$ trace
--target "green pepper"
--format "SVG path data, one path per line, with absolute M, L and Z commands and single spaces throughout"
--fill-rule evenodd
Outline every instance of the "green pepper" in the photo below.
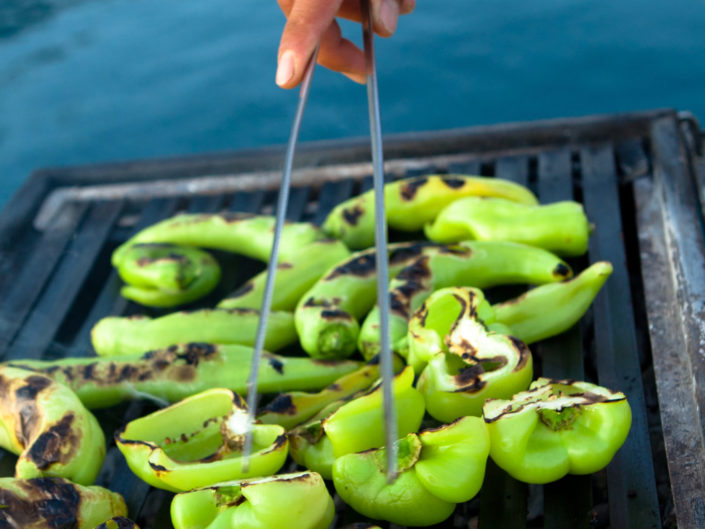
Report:
M 258 412 L 257 417 L 263 424 L 278 424 L 289 430 L 312 417 L 330 404 L 353 395 L 370 387 L 380 377 L 378 359 L 376 358 L 354 371 L 344 375 L 318 393 L 296 392 L 282 393 L 264 407 Z M 395 356 L 395 372 L 401 371 L 403 364 L 399 357 Z
M 199 342 L 253 346 L 260 314 L 257 309 L 204 309 L 192 311 L 180 311 L 153 319 L 147 316 L 107 317 L 98 321 L 91 331 L 91 340 L 96 353 L 102 356 L 133 355 L 179 343 L 192 342 Z M 296 341 L 297 337 L 292 313 L 275 311 L 269 317 L 264 346 L 268 351 L 276 351 Z
M 128 284 L 121 288 L 121 295 L 145 306 L 158 307 L 170 307 L 192 302 L 208 294 L 218 283 L 221 273 L 219 264 L 210 254 L 196 248 L 186 247 L 163 243 L 144 243 L 128 246 L 117 256 L 113 258 L 113 263 L 122 279 Z
M 217 283 L 220 276 L 219 266 L 213 257 L 195 247 L 223 250 L 233 252 L 264 261 L 268 259 L 273 237 L 274 217 L 237 213 L 219 213 L 215 214 L 182 214 L 162 221 L 139 232 L 115 250 L 112 257 L 112 263 L 123 279 L 132 285 L 124 288 L 122 292 L 124 296 L 146 305 L 161 307 L 168 307 L 192 301 L 209 292 Z M 310 223 L 288 223 L 283 228 L 280 249 L 280 262 L 287 261 L 309 243 L 322 238 L 322 232 Z
M 126 517 L 120 516 L 115 516 L 95 527 L 95 529 L 140 529 L 138 525 L 134 522 Z
M 302 297 L 295 311 L 295 322 L 302 348 L 311 356 L 322 358 L 340 358 L 347 357 L 355 351 L 359 325 L 358 320 L 372 308 L 376 299 L 376 270 L 374 248 L 354 254 L 331 269 Z M 425 242 L 390 244 L 389 249 L 389 273 L 392 277 L 430 247 L 438 246 Z
M 530 290 L 517 298 L 493 306 L 498 322 L 508 327 L 512 335 L 529 344 L 563 332 L 578 322 L 590 306 L 595 297 L 612 272 L 612 264 L 602 261 L 593 264 L 573 279 L 559 283 L 543 285 Z
M 124 501 L 120 495 L 98 486 L 82 486 L 61 478 L 45 478 L 28 479 L 0 478 L 0 527 L 28 529 L 55 529 L 60 528 L 93 529 L 99 524 L 115 516 L 126 516 L 127 510 Z
M 454 311 L 448 310 L 449 318 L 439 317 L 430 322 L 427 329 L 438 334 L 436 343 L 442 351 L 430 358 L 417 383 L 418 388 L 424 396 L 428 413 L 439 421 L 447 422 L 466 415 L 481 415 L 483 402 L 488 398 L 508 398 L 515 393 L 527 388 L 533 377 L 533 364 L 530 350 L 524 343 L 510 336 L 488 330 L 485 324 L 480 318 L 484 316 L 491 321 L 491 308 L 486 304 L 483 293 L 479 289 L 454 287 L 451 294 L 460 313 L 456 319 L 452 315 Z M 416 364 L 419 360 L 413 356 L 412 363 Z M 445 336 L 441 346 L 440 336 Z
M 227 482 L 205 488 L 177 494 L 171 503 L 171 518 L 175 529 L 328 529 L 334 517 L 335 511 L 333 501 L 321 476 L 311 471 L 291 474 L 284 474 L 270 477 Z
M 297 463 L 317 472 L 327 479 L 331 477 L 333 460 L 345 454 L 376 448 L 384 445 L 384 423 L 382 407 L 382 389 L 380 381 L 374 388 L 367 391 L 364 395 L 338 402 L 330 405 L 309 421 L 297 427 L 289 433 L 291 455 Z M 420 393 L 413 387 L 414 374 L 412 369 L 408 367 L 394 377 L 393 388 L 397 418 L 398 436 L 403 436 L 418 429 L 424 416 L 424 400 Z
M 245 393 L 251 365 L 252 348 L 238 345 L 217 345 L 198 343 L 187 343 L 149 352 L 139 356 L 100 357 L 96 358 L 70 358 L 51 361 L 22 360 L 6 364 L 45 374 L 55 380 L 70 387 L 88 408 L 98 408 L 110 406 L 132 398 L 148 396 L 174 402 L 213 387 L 224 387 L 238 393 Z M 284 357 L 265 352 L 260 369 L 258 388 L 259 393 L 274 393 L 293 390 L 318 390 L 334 382 L 337 378 L 358 368 L 361 364 L 351 361 L 320 361 L 305 357 Z
M 531 384 L 529 390 L 515 394 L 511 400 L 489 400 L 484 404 L 483 412 L 490 436 L 490 455 L 497 465 L 513 477 L 528 483 L 543 484 L 557 480 L 568 474 L 589 474 L 600 470 L 608 464 L 626 439 L 631 425 L 631 410 L 624 394 L 586 382 L 540 378 Z
M 457 503 L 468 501 L 478 493 L 483 482 L 490 445 L 486 427 L 479 417 L 465 417 L 451 424 L 424 431 L 419 434 L 411 433 L 397 442 L 399 476 L 390 484 L 385 473 L 386 449 L 382 449 L 345 455 L 336 459 L 333 468 L 333 483 L 340 497 L 355 510 L 368 517 L 408 526 L 424 526 L 440 523 L 451 515 Z
M 155 487 L 175 492 L 211 485 L 227 480 L 272 475 L 281 468 L 287 457 L 288 443 L 284 428 L 280 426 L 256 424 L 252 426 L 253 444 L 248 466 L 244 466 L 242 455 L 245 437 L 248 428 L 247 405 L 238 395 L 227 389 L 217 388 L 196 394 L 168 407 L 130 422 L 115 434 L 117 445 L 132 471 L 144 481 Z
M 443 208 L 459 198 L 471 195 L 500 197 L 520 203 L 531 205 L 538 203 L 535 196 L 526 188 L 510 181 L 501 179 L 459 175 L 429 175 L 392 182 L 385 185 L 385 207 L 388 225 L 392 228 L 405 231 L 417 231 L 422 229 L 425 224 L 433 220 Z M 372 190 L 352 198 L 336 206 L 327 217 L 323 225 L 324 231 L 331 236 L 341 239 L 352 249 L 365 248 L 374 245 L 374 199 Z
M 95 417 L 83 405 L 70 389 L 46 376 L 22 369 L 0 366 L 0 446 L 19 456 L 14 470 L 17 478 L 32 478 L 44 476 L 63 477 L 84 485 L 93 483 L 102 465 L 106 451 L 104 434 Z
M 465 286 L 483 288 L 503 284 L 527 283 L 540 284 L 557 282 L 570 277 L 572 272 L 569 266 L 555 255 L 545 250 L 516 243 L 497 241 L 469 241 L 425 253 L 398 273 L 389 285 L 391 312 L 389 318 L 392 350 L 404 354 L 410 316 L 434 290 L 452 286 Z M 367 316 L 360 331 L 358 347 L 366 359 L 379 353 L 379 310 L 376 306 Z
M 348 257 L 350 253 L 344 243 L 330 238 L 318 241 L 314 241 L 305 246 L 299 253 L 293 256 L 287 261 L 279 263 L 276 274 L 272 300 L 271 310 L 280 310 L 293 312 L 299 300 L 329 268 Z M 246 283 L 232 294 L 218 303 L 218 308 L 249 308 L 260 309 L 267 275 L 266 269 Z
M 584 254 L 587 250 L 590 227 L 581 204 L 571 201 L 558 202 L 546 205 L 528 205 L 497 198 L 467 197 L 454 202 L 440 212 L 433 223 L 425 225 L 425 233 L 429 239 L 437 242 L 448 243 L 471 239 L 480 240 L 499 240 L 519 242 L 542 248 L 566 256 L 576 256 Z

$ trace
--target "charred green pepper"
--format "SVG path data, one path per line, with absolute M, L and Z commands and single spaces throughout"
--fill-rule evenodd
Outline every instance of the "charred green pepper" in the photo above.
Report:
M 495 463 L 516 479 L 530 483 L 542 484 L 557 480 L 568 474 L 589 474 L 602 469 L 608 464 L 626 439 L 631 425 L 631 410 L 624 394 L 585 382 L 540 378 L 531 384 L 529 390 L 517 394 L 510 400 L 489 400 L 484 406 L 483 412 L 490 436 L 490 454 Z
M 431 322 L 429 330 L 444 338 L 439 352 L 429 359 L 419 378 L 417 386 L 424 396 L 428 413 L 439 421 L 447 422 L 466 415 L 481 415 L 484 401 L 488 398 L 507 398 L 528 386 L 533 376 L 533 364 L 530 350 L 525 344 L 516 338 L 488 330 L 481 317 L 491 320 L 486 314 L 491 310 L 480 290 L 471 288 L 453 288 L 453 296 L 460 307 L 460 315 L 456 320 L 439 318 Z
M 85 486 L 93 483 L 101 467 L 106 451 L 104 434 L 95 417 L 83 405 L 70 389 L 46 376 L 22 369 L 0 366 L 0 446 L 19 456 L 14 473 L 19 478 L 32 478 L 44 476 L 64 477 Z
M 176 312 L 153 319 L 147 316 L 107 317 L 98 321 L 91 331 L 91 340 L 96 353 L 102 356 L 133 355 L 179 343 L 198 342 L 253 346 L 260 312 L 254 309 L 206 309 Z M 297 337 L 292 313 L 275 311 L 269 317 L 264 347 L 270 351 L 276 351 L 296 341 Z
M 471 239 L 478 240 L 501 240 L 518 242 L 542 248 L 566 256 L 576 256 L 584 254 L 587 250 L 590 227 L 581 204 L 571 201 L 566 201 L 545 205 L 526 205 L 498 198 L 489 198 L 467 197 L 454 202 L 440 212 L 434 222 L 426 225 L 425 232 L 429 239 L 437 242 L 448 243 Z
M 54 529 L 58 528 L 93 529 L 98 525 L 115 516 L 125 516 L 127 511 L 124 501 L 120 495 L 98 486 L 82 486 L 61 478 L 46 478 L 28 479 L 0 478 L 0 527 L 28 529 Z
M 388 481 L 385 470 L 386 462 L 386 448 L 347 455 L 337 458 L 333 466 L 333 479 L 336 490 L 342 499 L 357 511 L 366 516 L 408 526 L 425 526 L 439 523 L 451 515 L 457 503 L 468 501 L 477 494 L 483 482 L 487 459 L 490 448 L 488 434 L 481 418 L 475 417 L 465 417 L 451 424 L 424 431 L 419 434 L 411 433 L 397 442 L 399 475 L 392 484 Z
M 274 218 L 270 216 L 260 216 L 238 213 L 220 213 L 216 214 L 183 214 L 164 220 L 141 231 L 114 251 L 111 262 L 124 280 L 130 284 L 122 290 L 124 296 L 146 305 L 161 307 L 169 307 L 195 300 L 210 291 L 217 283 L 220 276 L 219 266 L 213 257 L 196 247 L 229 251 L 266 261 L 270 253 L 273 234 Z M 287 261 L 309 243 L 322 238 L 322 232 L 310 223 L 289 223 L 284 226 L 280 251 L 280 262 Z
M 171 518 L 175 529 L 327 529 L 333 520 L 335 508 L 332 499 L 321 476 L 313 472 L 302 472 L 293 474 L 284 474 L 270 477 L 227 482 L 205 488 L 177 494 L 171 503 Z
M 433 220 L 443 208 L 457 199 L 471 195 L 499 197 L 529 205 L 537 204 L 536 197 L 526 188 L 510 181 L 501 179 L 459 175 L 429 175 L 392 182 L 385 185 L 385 207 L 388 225 L 392 228 L 405 231 L 417 231 L 422 229 L 425 224 Z M 352 249 L 365 248 L 374 245 L 374 199 L 372 190 L 346 201 L 334 208 L 324 222 L 323 228 L 326 233 L 342 240 Z
M 349 257 L 350 253 L 345 244 L 340 241 L 331 239 L 325 239 L 318 241 L 314 241 L 304 247 L 301 252 L 291 257 L 288 261 L 280 262 L 277 268 L 273 293 L 271 310 L 293 311 L 300 299 L 326 271 L 339 262 Z M 249 308 L 260 309 L 267 275 L 266 270 L 256 276 L 218 304 L 218 308 Z
M 384 437 L 381 382 L 358 398 L 347 399 L 330 405 L 309 421 L 297 427 L 289 433 L 291 455 L 296 462 L 319 473 L 325 478 L 330 479 L 333 462 L 336 458 L 346 454 L 384 446 Z M 420 393 L 413 387 L 413 370 L 408 367 L 394 378 L 393 387 L 397 417 L 398 435 L 403 436 L 418 429 L 424 416 L 424 400 Z
M 247 406 L 238 395 L 227 389 L 215 388 L 192 396 L 168 407 L 130 422 L 115 434 L 116 443 L 133 472 L 146 482 L 155 487 L 177 492 L 215 484 L 225 480 L 272 475 L 282 467 L 288 454 L 288 443 L 284 428 L 277 425 L 256 424 L 252 426 L 253 445 L 247 468 L 243 464 L 242 452 L 248 427 Z
M 379 371 L 378 358 L 356 370 L 341 377 L 318 393 L 294 392 L 282 393 L 258 412 L 257 418 L 264 424 L 279 424 L 288 430 L 312 417 L 330 404 L 353 395 L 370 387 L 379 377 Z M 395 372 L 401 371 L 402 361 L 395 355 Z
M 45 374 L 55 380 L 70 387 L 88 408 L 106 407 L 134 398 L 147 396 L 173 402 L 215 387 L 224 387 L 238 393 L 245 393 L 252 359 L 252 348 L 238 345 L 217 345 L 198 343 L 189 343 L 149 352 L 139 356 L 100 357 L 96 358 L 71 358 L 52 361 L 19 361 L 6 364 Z M 293 390 L 318 390 L 334 382 L 337 378 L 358 368 L 361 364 L 351 361 L 319 361 L 306 357 L 284 357 L 265 352 L 260 369 L 258 388 L 259 393 L 274 393 Z
M 146 306 L 157 307 L 169 307 L 189 303 L 206 295 L 217 285 L 221 275 L 220 265 L 209 253 L 195 248 L 163 243 L 138 243 L 125 248 L 119 255 L 113 258 L 113 262 L 121 278 L 128 284 L 121 288 L 121 296 Z
M 516 243 L 496 241 L 468 241 L 455 245 L 442 247 L 434 251 L 429 251 L 401 270 L 390 282 L 390 340 L 394 351 L 404 354 L 409 317 L 433 291 L 449 286 L 465 286 L 483 288 L 503 284 L 529 283 L 534 284 L 552 283 L 571 277 L 572 271 L 565 262 L 550 252 L 537 248 Z M 379 353 L 379 310 L 376 306 L 367 316 L 360 331 L 358 347 L 366 359 Z

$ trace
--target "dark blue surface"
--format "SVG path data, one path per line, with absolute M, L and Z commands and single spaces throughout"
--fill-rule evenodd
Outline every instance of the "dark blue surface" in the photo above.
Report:
M 4 203 L 33 168 L 225 150 L 286 142 L 297 94 L 280 90 L 273 83 L 278 37 L 284 22 L 274 0 L 1 0 L 0 13 L 0 204 Z M 480 124 L 664 107 L 689 109 L 705 120 L 705 2 L 694 0 L 651 1 L 647 0 L 536 0 L 532 1 L 418 0 L 417 13 L 404 18 L 394 39 L 377 40 L 383 132 L 430 130 Z M 303 140 L 360 136 L 368 133 L 364 88 L 329 72 L 317 69 L 301 134 Z M 344 32 L 359 42 L 359 28 L 345 23 Z

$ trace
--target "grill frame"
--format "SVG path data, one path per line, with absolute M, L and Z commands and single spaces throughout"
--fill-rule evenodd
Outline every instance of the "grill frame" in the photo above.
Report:
M 599 227 L 591 239 L 589 260 L 608 259 L 616 265 L 614 274 L 582 323 L 561 337 L 543 342 L 535 347 L 544 375 L 591 379 L 627 393 L 634 412 L 632 434 L 614 462 L 598 477 L 570 477 L 550 486 L 532 487 L 516 482 L 491 464 L 481 497 L 459 508 L 444 528 L 476 519 L 481 527 L 581 527 L 598 526 L 608 517 L 612 527 L 672 527 L 671 509 L 675 509 L 678 527 L 705 526 L 705 454 L 702 430 L 705 394 L 692 375 L 702 375 L 705 334 L 701 320 L 705 303 L 705 249 L 702 226 L 704 163 L 696 154 L 698 143 L 692 140 L 692 118 L 681 119 L 674 110 L 657 110 L 639 113 L 554 120 L 385 137 L 386 170 L 390 179 L 423 173 L 435 167 L 452 172 L 490 173 L 531 186 L 542 202 L 576 197 Z M 220 208 L 255 211 L 272 206 L 283 148 L 264 149 L 186 158 L 43 170 L 33 174 L 0 213 L 0 351 L 2 358 L 88 355 L 89 329 L 98 318 L 111 314 L 132 314 L 140 309 L 118 296 L 120 281 L 107 260 L 111 249 L 139 229 L 179 210 L 216 211 Z M 371 184 L 367 139 L 302 144 L 297 153 L 289 218 L 321 221 L 334 204 Z M 123 493 L 143 528 L 163 527 L 168 493 L 148 488 L 133 476 L 113 445 L 98 481 Z M 139 401 L 99 415 L 109 429 L 150 409 Z M 657 482 L 666 464 L 671 478 Z M 340 523 L 357 519 L 343 510 Z M 227 279 L 232 285 L 243 279 L 245 272 Z M 213 304 L 222 290 L 201 304 Z M 0 463 L 7 467 L 12 458 L 5 454 Z M 609 501 L 602 498 L 605 482 Z M 578 270 L 588 261 L 576 261 Z M 653 376 L 649 368 L 653 351 Z

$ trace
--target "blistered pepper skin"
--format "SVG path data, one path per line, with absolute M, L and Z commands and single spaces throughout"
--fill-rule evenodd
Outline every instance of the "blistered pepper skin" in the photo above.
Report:
M 293 312 L 301 297 L 334 265 L 350 256 L 350 252 L 342 241 L 330 239 L 324 239 L 319 241 L 314 241 L 305 246 L 299 253 L 291 257 L 288 261 L 280 262 L 278 266 L 272 295 L 271 310 Z M 218 308 L 245 308 L 260 309 L 263 297 L 267 271 L 265 270 L 246 283 L 230 295 L 218 303 Z
M 379 447 L 384 444 L 384 423 L 382 407 L 382 389 L 379 383 L 375 388 L 356 398 L 332 404 L 308 422 L 301 425 L 289 433 L 291 455 L 296 462 L 317 472 L 327 479 L 331 478 L 331 469 L 334 459 L 343 455 Z M 413 370 L 408 367 L 395 376 L 393 387 L 399 436 L 403 436 L 418 429 L 424 416 L 424 404 L 423 397 L 413 386 Z
M 112 256 L 112 263 L 127 284 L 121 291 L 124 296 L 145 305 L 157 307 L 170 307 L 194 301 L 212 290 L 220 278 L 220 269 L 217 261 L 200 247 L 227 251 L 266 261 L 270 253 L 273 234 L 274 217 L 237 213 L 219 213 L 215 214 L 185 214 L 172 217 L 142 230 L 115 250 Z M 287 261 L 309 243 L 323 238 L 322 232 L 310 223 L 289 223 L 284 226 L 280 251 L 281 262 Z
M 28 479 L 0 478 L 0 503 L 3 507 L 0 511 L 0 527 L 31 529 L 52 529 L 67 527 L 78 529 L 93 529 L 98 525 L 115 516 L 126 516 L 127 510 L 123 498 L 118 494 L 97 486 L 82 486 L 61 478 L 45 478 Z
M 386 461 L 386 450 L 382 449 L 347 455 L 337 458 L 333 466 L 333 480 L 336 490 L 343 500 L 360 513 L 374 519 L 380 519 L 407 526 L 426 526 L 442 522 L 452 514 L 456 503 L 468 501 L 477 494 L 482 484 L 489 450 L 489 436 L 481 418 L 465 417 L 449 425 L 409 435 L 397 442 L 399 476 L 390 484 L 385 473 Z
M 227 388 L 238 393 L 245 393 L 252 359 L 252 348 L 238 345 L 217 345 L 198 343 L 189 343 L 149 352 L 139 356 L 130 356 L 64 359 L 53 361 L 17 361 L 7 365 L 42 373 L 72 389 L 87 408 L 107 407 L 133 398 L 149 396 L 169 402 L 175 402 L 205 390 L 218 387 Z M 276 393 L 295 390 L 318 390 L 332 383 L 338 378 L 359 368 L 361 363 L 352 361 L 319 361 L 306 357 L 286 357 L 264 353 L 257 386 L 260 393 Z
M 485 398 L 508 398 L 515 393 L 527 388 L 533 377 L 533 362 L 530 350 L 524 343 L 510 336 L 488 330 L 484 323 L 477 317 L 485 297 L 479 289 L 454 287 L 434 294 L 440 296 L 449 295 L 456 299 L 461 310 L 457 316 L 449 315 L 447 326 L 449 330 L 443 341 L 445 346 L 441 352 L 434 355 L 423 370 L 416 386 L 424 396 L 429 414 L 441 422 L 449 422 L 465 415 L 481 416 Z
M 585 382 L 554 380 L 541 378 L 532 383 L 528 391 L 516 394 L 511 400 L 488 400 L 484 407 L 483 413 L 490 437 L 490 455 L 497 465 L 516 479 L 529 483 L 542 484 L 555 481 L 568 474 L 588 474 L 601 470 L 610 462 L 627 437 L 631 422 L 631 411 L 624 394 Z
M 328 529 L 333 519 L 335 512 L 333 501 L 321 476 L 313 472 L 303 472 L 294 474 L 285 474 L 265 478 L 226 482 L 209 487 L 175 495 L 171 505 L 171 518 L 175 529 Z
M 471 195 L 500 197 L 520 203 L 532 205 L 538 203 L 536 197 L 526 188 L 510 181 L 496 178 L 460 175 L 428 175 L 385 184 L 385 208 L 388 225 L 392 228 L 405 231 L 417 231 L 422 229 L 425 224 L 433 220 L 443 208 L 457 199 Z M 324 231 L 331 236 L 341 239 L 352 249 L 360 249 L 372 246 L 374 242 L 374 199 L 372 190 L 352 198 L 336 206 L 327 217 L 323 225 Z
M 133 521 L 125 517 L 121 516 L 116 516 L 108 520 L 95 527 L 95 529 L 140 529 L 140 527 Z
M 539 286 L 530 290 L 517 298 L 493 306 L 497 322 L 506 326 L 511 334 L 528 344 L 553 336 L 565 331 L 578 322 L 588 309 L 603 285 L 611 275 L 613 267 L 608 261 L 595 263 L 573 278 L 564 282 Z
M 91 339 L 95 352 L 101 356 L 134 355 L 180 343 L 197 342 L 254 346 L 257 326 L 261 312 L 254 309 L 202 309 L 200 310 L 175 312 L 156 318 L 145 316 L 118 317 L 112 316 L 99 320 L 91 331 Z M 269 315 L 264 347 L 269 351 L 276 351 L 296 341 L 297 337 L 292 313 L 275 311 Z
M 429 239 L 437 242 L 448 243 L 465 240 L 500 240 L 517 242 L 539 247 L 563 256 L 578 256 L 586 253 L 590 230 L 590 226 L 581 204 L 571 201 L 567 201 L 544 205 L 525 205 L 498 198 L 465 197 L 451 204 L 441 211 L 433 223 L 426 225 L 425 234 Z
M 561 259 L 548 251 L 517 243 L 498 241 L 467 241 L 458 244 L 442 246 L 432 251 L 428 251 L 403 269 L 391 280 L 389 288 L 391 309 L 390 318 L 390 340 L 394 351 L 404 354 L 409 319 L 431 293 L 442 288 L 454 286 L 464 286 L 482 288 L 506 284 L 543 284 L 561 281 L 572 276 L 571 268 Z M 369 358 L 379 352 L 379 310 L 376 306 L 367 316 L 360 331 L 358 346 L 364 357 Z
M 195 248 L 163 243 L 138 243 L 125 248 L 118 255 L 113 257 L 113 263 L 123 281 L 127 283 L 121 290 L 121 296 L 146 306 L 164 308 L 187 304 L 204 296 L 214 289 L 220 280 L 221 274 L 220 266 L 213 256 L 206 252 Z
M 104 434 L 94 415 L 85 408 L 71 390 L 46 376 L 25 370 L 2 366 L 0 370 L 0 446 L 19 456 L 14 473 L 17 478 L 34 478 L 46 476 L 66 478 L 83 485 L 89 485 L 93 483 L 102 465 L 106 450 Z
M 271 475 L 278 471 L 285 462 L 288 452 L 288 443 L 284 428 L 280 426 L 256 424 L 252 427 L 253 444 L 248 466 L 244 465 L 242 454 L 247 423 L 247 408 L 245 402 L 236 394 L 223 388 L 216 388 L 192 396 L 164 409 L 132 421 L 115 434 L 116 443 L 133 472 L 144 481 L 155 487 L 175 492 L 211 485 L 227 480 Z

